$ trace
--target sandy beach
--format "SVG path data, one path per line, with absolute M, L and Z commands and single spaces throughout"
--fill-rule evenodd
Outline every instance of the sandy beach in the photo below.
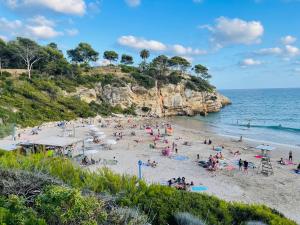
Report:
M 243 142 L 238 142 L 238 137 L 229 137 L 216 134 L 208 127 L 199 121 L 178 117 L 166 119 L 124 118 L 112 118 L 102 119 L 101 124 L 97 122 L 93 126 L 106 135 L 105 139 L 117 139 L 113 134 L 122 132 L 122 138 L 118 138 L 117 143 L 111 146 L 111 150 L 104 149 L 98 144 L 88 144 L 91 148 L 98 151 L 88 157 L 100 162 L 93 165 L 83 166 L 87 169 L 94 171 L 102 167 L 106 167 L 120 174 L 138 175 L 138 161 L 142 160 L 146 164 L 148 160 L 157 162 L 158 166 L 154 168 L 150 166 L 142 166 L 142 178 L 149 183 L 159 183 L 165 185 L 170 178 L 185 177 L 188 182 L 193 181 L 196 186 L 207 186 L 205 193 L 213 195 L 225 200 L 249 203 L 261 203 L 276 209 L 284 215 L 300 224 L 300 175 L 293 172 L 297 165 L 281 165 L 277 162 L 281 157 L 287 160 L 289 151 L 293 151 L 294 163 L 298 164 L 300 160 L 300 148 L 295 146 L 271 144 L 277 148 L 271 154 L 271 158 L 274 174 L 268 177 L 258 172 L 261 160 L 253 157 L 261 152 L 254 147 L 265 142 L 244 139 Z M 198 165 L 198 160 L 207 161 L 210 155 L 216 155 L 217 152 L 212 147 L 223 146 L 222 154 L 227 165 L 231 166 L 230 170 L 225 167 L 211 173 Z M 174 131 L 173 136 L 167 136 L 156 142 L 156 149 L 148 147 L 153 143 L 154 137 L 146 132 L 142 125 L 150 124 L 154 127 L 158 125 L 161 133 L 165 133 L 163 127 L 165 123 L 171 123 Z M 22 130 L 21 140 L 36 139 L 44 137 L 62 135 L 62 129 L 49 124 L 41 127 L 38 135 L 30 135 L 31 129 Z M 75 126 L 75 138 L 88 138 L 91 126 L 78 121 L 67 124 L 70 128 Z M 248 174 L 239 170 L 236 164 L 240 158 L 254 164 L 256 168 L 249 168 Z M 171 157 L 162 156 L 162 149 L 168 146 L 172 147 L 173 142 L 177 145 L 178 153 L 173 152 Z M 204 139 L 212 139 L 212 145 L 203 144 Z M 159 129 L 153 128 L 154 136 Z M 190 143 L 190 145 L 184 145 L 184 141 Z M 240 155 L 231 154 L 238 151 Z M 118 163 L 110 163 L 115 159 Z M 101 127 L 104 123 L 107 127 Z M 197 153 L 200 157 L 197 161 Z M 115 127 L 119 124 L 120 128 Z

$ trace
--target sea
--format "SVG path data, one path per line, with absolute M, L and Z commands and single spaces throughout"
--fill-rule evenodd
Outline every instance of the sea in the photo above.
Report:
M 223 108 L 220 112 L 212 113 L 205 117 L 201 116 L 197 116 L 194 118 L 210 125 L 214 131 L 220 134 L 239 137 L 242 136 L 246 138 L 251 139 L 290 145 L 300 146 L 300 88 L 295 88 L 291 89 L 267 89 L 219 90 L 219 92 L 231 99 L 232 104 Z

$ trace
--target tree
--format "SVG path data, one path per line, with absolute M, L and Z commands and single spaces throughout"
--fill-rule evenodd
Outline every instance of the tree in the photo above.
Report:
M 121 63 L 124 63 L 122 64 L 128 65 L 133 64 L 133 57 L 129 55 L 123 54 L 121 57 Z
M 6 44 L 0 37 L 0 73 L 2 76 L 2 69 L 6 53 Z
M 98 60 L 99 53 L 92 48 L 88 43 L 79 43 L 79 45 L 74 49 L 68 50 L 67 53 L 68 56 L 71 60 L 73 62 L 81 64 L 81 63 L 88 64 L 92 61 L 94 62 Z
M 13 42 L 14 48 L 19 57 L 22 59 L 26 66 L 28 75 L 28 78 L 31 79 L 31 71 L 34 64 L 38 62 L 42 58 L 41 53 L 41 49 L 37 43 L 29 39 L 25 38 L 17 37 L 16 41 Z
M 147 58 L 149 58 L 150 54 L 150 52 L 148 50 L 144 49 L 140 52 L 140 56 L 144 61 L 145 64 Z
M 103 58 L 110 61 L 110 64 L 112 64 L 112 61 L 117 61 L 118 59 L 118 54 L 114 51 L 105 51 L 103 55 Z
M 161 55 L 157 56 L 157 57 L 153 59 L 152 64 L 154 67 L 154 68 L 158 70 L 160 75 L 164 75 L 167 69 L 168 64 L 168 60 L 169 60 L 167 56 L 164 55 Z
M 200 64 L 198 64 L 194 66 L 194 70 L 197 75 L 200 75 L 201 78 L 207 80 L 211 78 L 212 76 L 208 73 L 208 69 L 204 66 Z
M 187 68 L 191 66 L 191 65 L 185 58 L 177 56 L 175 56 L 173 57 L 168 61 L 168 65 L 171 67 L 175 67 L 176 69 L 181 71 L 182 74 Z

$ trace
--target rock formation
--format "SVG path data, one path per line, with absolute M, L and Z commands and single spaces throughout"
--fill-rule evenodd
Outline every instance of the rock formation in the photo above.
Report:
M 136 113 L 139 115 L 151 115 L 161 117 L 165 116 L 186 115 L 192 116 L 196 114 L 201 114 L 205 115 L 211 112 L 218 112 L 224 106 L 231 103 L 227 97 L 223 96 L 216 91 L 210 92 L 199 92 L 188 89 L 186 89 L 184 84 L 180 83 L 177 85 L 169 84 L 159 88 L 157 86 L 148 90 L 140 86 L 132 86 L 130 83 L 123 87 L 115 87 L 111 85 L 107 85 L 102 88 L 101 83 L 97 84 L 95 89 L 80 88 L 77 92 L 80 98 L 88 103 L 92 101 L 98 102 L 105 101 L 114 106 L 119 105 L 123 108 L 130 107 L 133 103 L 136 107 Z

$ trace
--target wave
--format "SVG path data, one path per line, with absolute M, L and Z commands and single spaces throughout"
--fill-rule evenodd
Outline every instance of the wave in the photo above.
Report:
M 234 124 L 241 127 L 254 128 L 260 128 L 276 130 L 283 131 L 291 132 L 296 133 L 300 133 L 300 128 L 286 127 L 279 125 L 250 125 L 250 126 L 247 124 Z

